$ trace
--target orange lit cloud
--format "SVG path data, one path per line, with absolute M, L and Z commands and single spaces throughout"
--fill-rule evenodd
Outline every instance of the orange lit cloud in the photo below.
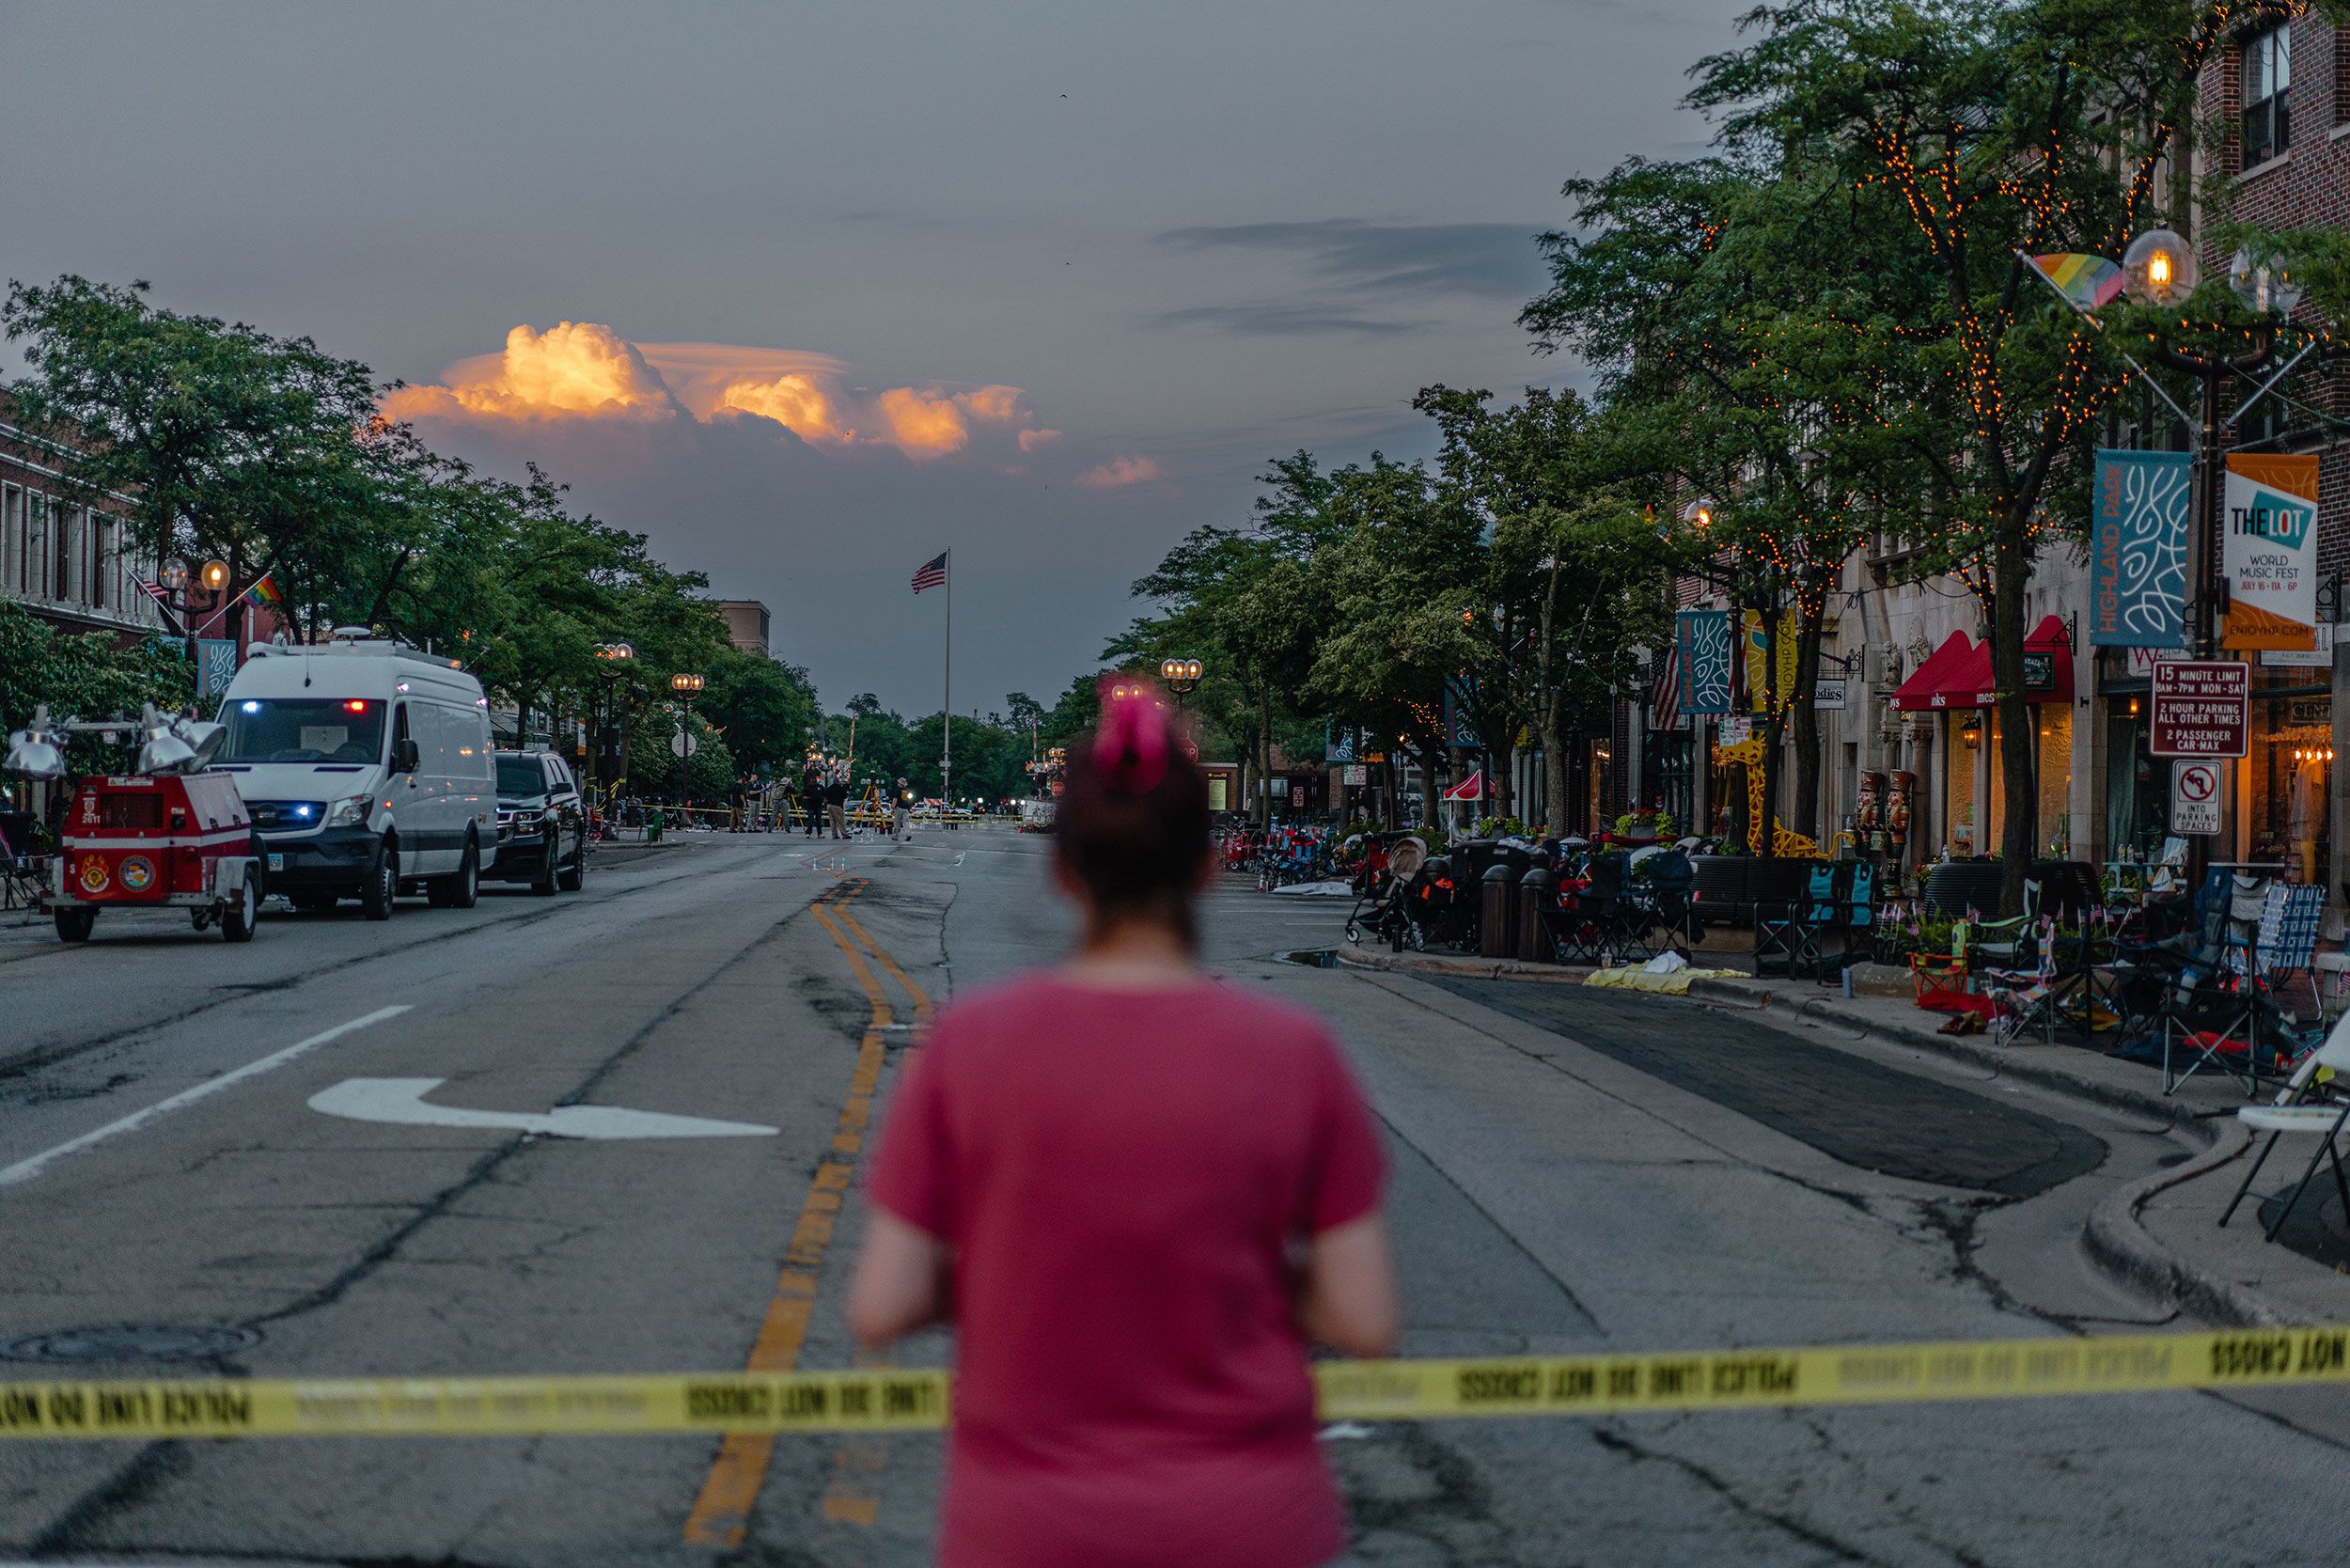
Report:
M 541 334 L 525 323 L 510 330 L 503 353 L 475 357 L 449 368 L 446 385 L 397 388 L 384 399 L 384 411 L 395 418 L 458 413 L 516 418 L 574 416 L 660 419 L 675 416 L 679 407 L 665 381 L 634 345 L 602 324 L 565 321 Z
M 1094 489 L 1113 489 L 1155 481 L 1165 478 L 1165 471 L 1157 461 L 1146 456 L 1130 454 L 1114 457 L 1087 470 L 1076 478 L 1076 484 Z
M 384 399 L 384 412 L 395 418 L 444 417 L 542 418 L 672 417 L 682 413 L 699 421 L 738 417 L 768 418 L 818 447 L 890 447 L 919 461 L 964 451 L 979 428 L 1010 433 L 1026 452 L 1059 432 L 1037 428 L 1022 389 L 995 383 L 960 390 L 939 385 L 892 387 L 874 394 L 850 384 L 845 362 L 825 354 L 714 343 L 634 343 L 603 324 L 564 321 L 541 334 L 525 324 L 512 329 L 503 353 L 477 356 L 449 367 L 439 385 L 398 388 Z

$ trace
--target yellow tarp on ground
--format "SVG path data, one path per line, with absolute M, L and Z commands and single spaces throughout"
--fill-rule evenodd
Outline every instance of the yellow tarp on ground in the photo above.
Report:
M 1638 966 L 1596 970 L 1584 980 L 1585 985 L 1635 990 L 1672 995 L 1685 995 L 1692 980 L 1706 978 L 1747 978 L 1740 971 L 1686 967 L 1664 974 L 1653 973 Z

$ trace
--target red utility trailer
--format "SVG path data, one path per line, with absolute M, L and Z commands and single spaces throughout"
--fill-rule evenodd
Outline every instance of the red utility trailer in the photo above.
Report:
M 86 941 L 101 911 L 164 907 L 187 908 L 198 932 L 216 922 L 230 942 L 249 941 L 257 927 L 264 878 L 245 808 L 232 774 L 205 772 L 84 776 L 70 804 L 44 906 L 52 912 L 62 941 Z

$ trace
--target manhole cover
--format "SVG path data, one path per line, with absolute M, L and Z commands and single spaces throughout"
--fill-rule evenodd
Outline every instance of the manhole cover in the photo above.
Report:
M 55 1330 L 21 1336 L 0 1342 L 0 1359 L 75 1364 L 130 1361 L 210 1359 L 258 1344 L 261 1335 L 253 1329 L 212 1325 L 123 1325 Z

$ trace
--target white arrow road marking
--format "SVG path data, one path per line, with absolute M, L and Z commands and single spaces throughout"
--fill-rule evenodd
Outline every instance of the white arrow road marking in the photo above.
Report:
M 409 1011 L 410 1004 L 393 1004 L 330 1028 L 276 1052 L 202 1083 L 137 1112 L 1 1169 L 0 1187 L 16 1184 L 35 1177 L 55 1161 L 116 1136 L 134 1130 L 153 1121 L 234 1085 L 272 1070 L 326 1043 Z
M 964 864 L 966 855 L 968 852 L 964 852 L 958 854 L 953 863 L 954 867 L 959 867 Z
M 769 1126 L 602 1106 L 559 1106 L 545 1114 L 475 1110 L 427 1104 L 423 1097 L 446 1081 L 439 1078 L 352 1078 L 309 1098 L 310 1108 L 339 1118 L 378 1123 L 508 1129 L 576 1139 L 632 1139 L 775 1136 L 779 1129 Z

